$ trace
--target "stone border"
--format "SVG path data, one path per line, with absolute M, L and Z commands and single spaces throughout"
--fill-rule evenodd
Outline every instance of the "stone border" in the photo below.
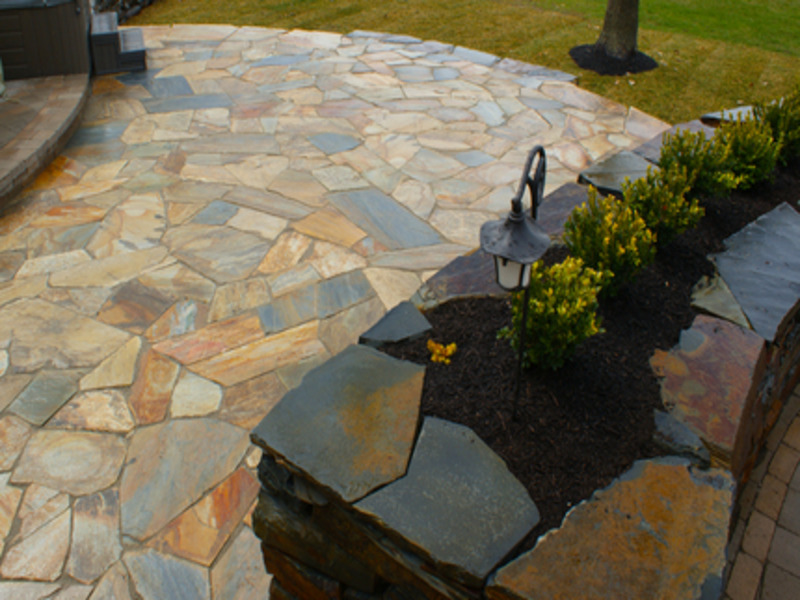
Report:
M 382 384 L 399 367 L 391 362 L 351 379 L 332 359 L 309 375 L 318 381 L 289 393 L 252 433 L 252 440 L 265 450 L 259 470 L 262 489 L 254 520 L 268 569 L 274 574 L 272 593 L 279 598 L 431 598 L 509 600 L 564 597 L 717 598 L 722 594 L 730 532 L 737 512 L 737 488 L 746 482 L 800 374 L 800 304 L 790 291 L 778 298 L 767 315 L 756 314 L 734 275 L 718 276 L 711 294 L 698 294 L 695 306 L 703 311 L 670 352 L 658 351 L 651 362 L 661 381 L 665 413 L 656 413 L 657 438 L 673 456 L 638 461 L 630 470 L 569 512 L 560 526 L 541 537 L 535 548 L 504 565 L 502 560 L 535 524 L 533 518 L 514 521 L 520 509 L 503 511 L 504 519 L 482 518 L 487 507 L 505 501 L 464 481 L 456 452 L 443 438 L 434 443 L 453 465 L 452 474 L 442 469 L 429 449 L 433 421 L 426 418 L 414 443 L 388 453 L 393 464 L 407 465 L 388 474 L 382 465 L 354 462 L 347 452 L 372 453 L 378 440 L 402 423 L 419 425 L 418 407 L 408 403 L 410 381 Z M 424 309 L 461 296 L 496 294 L 490 258 L 478 250 L 453 261 L 430 280 L 411 300 Z M 729 251 L 715 258 L 724 275 L 727 257 L 752 256 L 741 244 L 769 244 L 781 237 L 770 229 L 787 221 L 800 240 L 800 215 L 781 206 L 725 241 Z M 570 208 L 585 197 L 585 189 L 569 183 L 542 204 L 542 220 L 556 237 Z M 404 303 L 362 336 L 361 341 L 375 347 L 401 336 L 411 308 Z M 490 537 L 483 525 L 500 522 L 512 530 L 504 544 L 486 553 Z M 308 442 L 325 436 L 333 423 L 345 433 L 321 445 L 330 451 L 305 453 Z M 308 418 L 330 394 L 339 397 L 339 404 L 322 418 Z M 335 463 L 343 447 L 348 449 L 335 480 L 315 469 Z M 500 481 L 502 474 L 472 458 L 479 465 L 475 480 Z M 741 323 L 773 321 L 772 335 L 765 338 Z M 460 553 L 450 554 L 433 540 L 456 540 Z M 350 480 L 363 481 L 366 471 L 372 483 L 348 495 Z M 426 330 L 415 315 L 407 335 L 421 335 Z M 404 399 L 405 418 L 398 422 L 394 404 Z M 358 345 L 344 352 L 359 356 L 368 349 Z M 360 365 L 373 358 L 366 354 L 349 362 Z M 480 498 L 477 506 L 465 507 L 464 498 Z M 288 424 L 306 416 L 300 427 L 288 431 Z M 423 512 L 425 524 L 416 523 L 415 512 Z M 438 499 L 434 504 L 419 503 L 425 496 Z M 441 480 L 458 490 L 453 498 Z M 769 279 L 783 277 L 776 266 Z M 767 256 L 785 248 L 761 250 Z M 418 473 L 423 462 L 428 474 Z

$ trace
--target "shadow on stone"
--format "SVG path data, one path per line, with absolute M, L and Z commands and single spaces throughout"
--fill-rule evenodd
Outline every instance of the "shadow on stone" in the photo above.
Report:
M 619 76 L 631 73 L 645 72 L 657 68 L 658 64 L 655 60 L 641 52 L 637 51 L 628 59 L 620 59 L 610 56 L 593 44 L 575 46 L 569 51 L 569 55 L 580 68 L 593 71 L 601 75 L 614 75 Z

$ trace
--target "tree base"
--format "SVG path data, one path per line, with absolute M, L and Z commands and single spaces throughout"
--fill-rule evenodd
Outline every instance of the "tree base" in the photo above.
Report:
M 618 59 L 607 54 L 595 44 L 576 46 L 570 50 L 569 54 L 573 60 L 580 68 L 593 71 L 601 75 L 610 75 L 619 76 L 631 73 L 638 73 L 647 71 L 657 68 L 658 64 L 655 60 L 641 52 L 635 51 L 628 59 Z

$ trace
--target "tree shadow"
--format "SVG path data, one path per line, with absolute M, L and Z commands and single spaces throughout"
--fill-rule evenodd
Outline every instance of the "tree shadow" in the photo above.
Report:
M 587 44 L 574 47 L 569 51 L 569 55 L 580 68 L 592 71 L 601 75 L 611 75 L 618 76 L 649 71 L 658 67 L 658 63 L 654 59 L 637 50 L 629 59 L 619 59 L 608 55 L 595 44 Z

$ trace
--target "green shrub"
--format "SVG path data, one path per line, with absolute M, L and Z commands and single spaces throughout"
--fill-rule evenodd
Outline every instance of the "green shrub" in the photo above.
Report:
M 647 176 L 632 182 L 626 181 L 623 185 L 623 200 L 642 217 L 647 227 L 655 233 L 658 244 L 664 245 L 684 231 L 697 225 L 704 214 L 704 209 L 700 207 L 696 198 L 690 200 L 685 197 L 690 188 L 685 169 L 674 164 L 669 170 L 658 170 L 648 169 Z
M 728 154 L 727 165 L 728 170 L 734 174 L 737 179 L 737 188 L 748 189 L 761 182 L 772 178 L 780 151 L 780 143 L 773 140 L 772 131 L 769 125 L 755 119 L 749 119 L 725 122 L 718 127 L 714 140 L 714 144 L 724 146 Z
M 779 158 L 781 164 L 786 165 L 789 161 L 800 157 L 800 83 L 792 93 L 777 101 L 766 104 L 757 102 L 754 106 L 754 120 L 767 124 L 770 128 L 773 139 L 780 143 L 781 147 Z
M 738 185 L 738 178 L 728 169 L 729 150 L 727 145 L 715 143 L 715 139 L 707 139 L 704 132 L 693 132 L 686 130 L 681 130 L 673 135 L 665 134 L 659 161 L 659 165 L 662 170 L 669 172 L 675 169 L 685 169 L 688 184 L 690 189 L 687 195 L 691 198 L 725 196 Z
M 611 196 L 599 199 L 597 191 L 594 187 L 590 187 L 587 202 L 573 210 L 565 225 L 564 240 L 572 255 L 581 258 L 586 265 L 602 273 L 604 291 L 610 295 L 615 295 L 622 283 L 632 280 L 639 271 L 655 259 L 655 237 L 633 208 Z
M 598 305 L 597 296 L 601 287 L 602 274 L 585 267 L 579 258 L 569 257 L 563 262 L 545 268 L 539 263 L 533 264 L 530 284 L 524 359 L 526 366 L 534 364 L 547 368 L 558 368 L 573 355 L 578 345 L 584 340 L 601 331 L 599 318 L 596 313 Z M 524 292 L 517 292 L 512 299 L 512 327 L 502 329 L 498 335 L 502 338 L 510 339 L 513 347 L 518 350 L 519 335 L 524 297 Z

